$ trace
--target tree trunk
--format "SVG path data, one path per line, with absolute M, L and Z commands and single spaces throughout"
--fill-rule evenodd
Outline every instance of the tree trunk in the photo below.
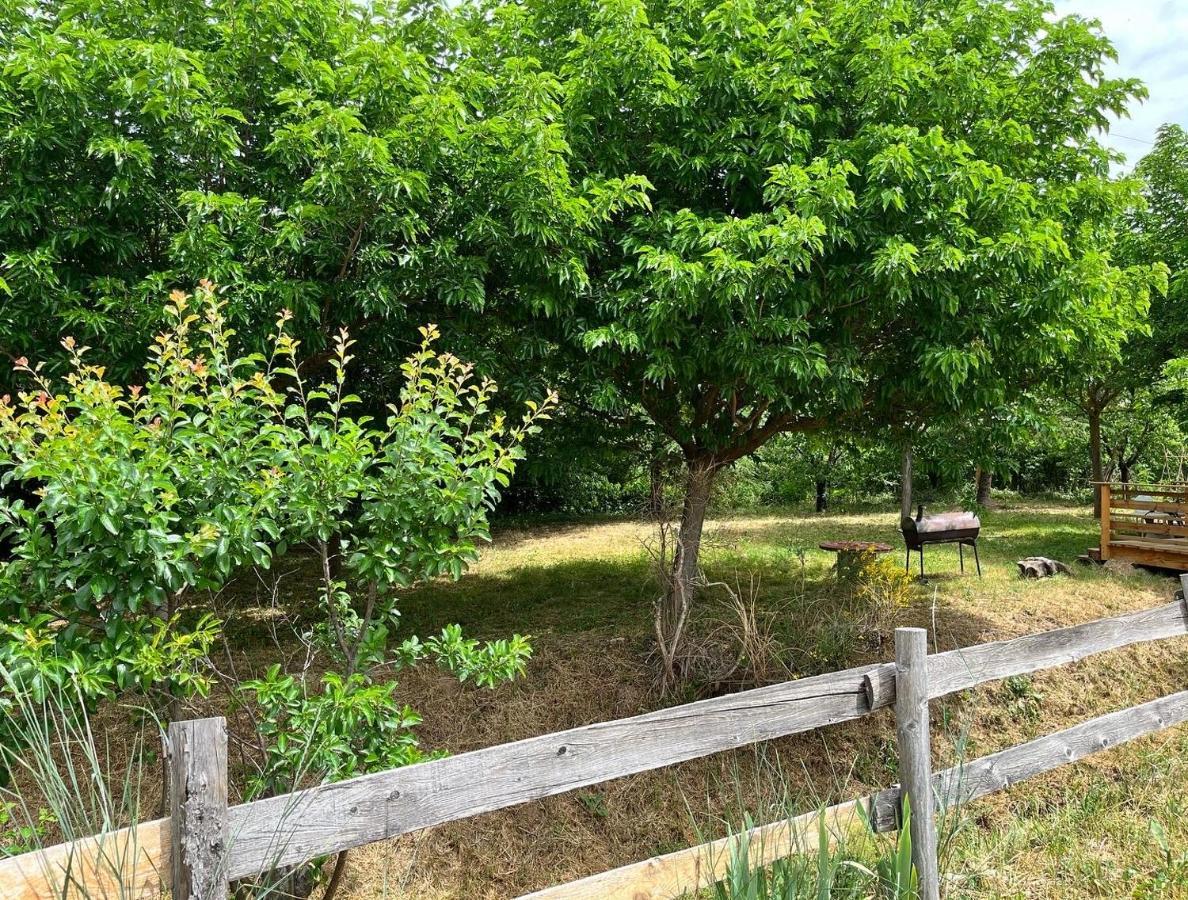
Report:
M 346 849 L 338 853 L 330 878 L 322 895 L 321 900 L 333 900 L 341 883 L 348 852 Z
M 828 506 L 828 481 L 823 479 L 817 479 L 815 483 L 816 487 L 816 502 L 815 504 L 816 512 L 820 513 L 826 511 Z
M 1100 408 L 1093 407 L 1088 410 L 1089 440 L 1089 448 L 1091 468 L 1091 481 L 1095 483 L 1093 493 L 1094 517 L 1100 519 L 1102 514 L 1100 492 L 1096 487 L 1096 483 L 1104 481 L 1102 447 L 1102 434 L 1101 427 L 1102 413 Z
M 1128 485 L 1131 481 L 1131 465 L 1129 459 L 1123 457 L 1119 462 L 1120 481 Z
M 700 581 L 699 562 L 700 541 L 716 470 L 712 460 L 688 460 L 684 504 L 679 528 L 672 550 L 672 557 L 663 594 L 656 606 L 654 627 L 663 668 L 664 688 L 666 692 L 686 676 L 684 640 L 691 606 Z
M 674 562 L 673 579 L 685 591 L 684 595 L 691 603 L 696 591 L 696 585 L 699 575 L 699 552 L 704 522 L 717 469 L 709 462 L 695 461 L 688 464 L 685 496 Z
M 992 471 L 986 467 L 979 467 L 977 474 L 976 493 L 976 503 L 982 507 L 990 507 L 992 500 Z
M 904 444 L 902 459 L 901 478 L 901 493 L 900 500 L 901 518 L 912 518 L 913 482 L 913 452 L 911 442 Z

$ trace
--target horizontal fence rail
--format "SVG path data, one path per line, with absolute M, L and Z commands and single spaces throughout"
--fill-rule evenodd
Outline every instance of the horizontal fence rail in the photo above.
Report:
M 569 883 L 548 888 L 523 896 L 518 900 L 658 900 L 679 897 L 711 885 L 727 877 L 733 852 L 740 846 L 740 835 L 734 835 L 706 844 L 674 852 Z M 784 858 L 819 847 L 819 829 L 823 817 L 831 850 L 846 833 L 862 825 L 865 819 L 861 801 L 849 801 L 817 811 L 751 829 L 745 833 L 748 852 L 748 864 L 755 867 L 766 866 Z
M 170 840 L 170 820 L 166 818 L 9 858 L 0 860 L 0 897 L 4 900 L 61 900 L 65 898 L 116 897 L 126 900 L 156 898 L 168 881 L 171 855 Z
M 1079 661 L 1090 656 L 1140 643 L 1188 635 L 1188 607 L 1180 600 L 1163 606 L 1056 630 L 939 653 L 929 657 L 929 697 L 934 699 L 975 687 L 985 682 L 1030 673 Z M 880 665 L 867 676 L 866 689 L 869 708 L 876 709 L 891 706 L 895 700 L 895 663 Z
M 220 878 L 232 881 L 380 840 L 750 744 L 857 719 L 896 703 L 897 681 L 905 673 L 894 663 L 863 666 L 665 709 L 622 720 L 599 723 L 230 807 L 227 811 L 226 847 L 216 833 L 202 852 L 218 849 Z M 995 680 L 1057 666 L 1132 644 L 1188 635 L 1188 607 L 1180 602 L 1066 628 L 927 656 L 925 692 L 933 699 Z M 96 880 L 124 871 L 143 889 L 169 885 L 171 870 L 191 871 L 172 859 L 169 818 L 115 833 L 0 861 L 0 896 L 7 900 L 33 900 L 62 896 L 61 883 L 92 871 Z M 1113 745 L 1188 719 L 1188 692 L 1121 711 L 965 765 L 956 781 L 953 769 L 930 777 L 939 798 L 968 800 Z M 705 864 L 703 846 L 616 870 L 622 884 L 641 872 L 674 883 L 720 871 Z M 876 830 L 894 828 L 902 791 L 897 786 L 867 798 Z M 771 825 L 772 847 L 789 847 L 798 827 L 786 822 Z M 118 866 L 98 865 L 98 857 L 122 846 L 126 850 Z M 852 803 L 830 809 L 840 822 L 856 814 Z M 587 896 L 544 892 L 539 897 Z M 677 896 L 644 892 L 641 897 Z
M 1134 707 L 1111 713 L 935 774 L 933 780 L 937 805 L 943 808 L 955 807 L 1044 773 L 1136 739 L 1188 721 L 1188 692 L 1180 692 Z M 871 825 L 877 833 L 898 830 L 903 791 L 897 786 L 878 792 L 869 799 Z
M 904 789 L 898 784 L 874 794 L 754 828 L 741 835 L 731 836 L 525 895 L 518 900 L 669 900 L 710 886 L 726 877 L 732 855 L 746 840 L 749 864 L 758 867 L 797 853 L 812 852 L 818 847 L 818 830 L 823 816 L 831 849 L 848 832 L 868 824 L 878 834 L 899 829 Z M 951 809 L 1049 771 L 1075 763 L 1091 755 L 1188 721 L 1188 692 L 1183 692 L 1096 718 L 1073 727 L 934 774 L 933 779 L 935 804 L 938 809 Z
M 344 781 L 232 808 L 228 877 L 236 878 L 255 873 L 262 867 L 290 864 L 435 825 L 531 801 L 620 777 L 768 740 L 860 718 L 869 713 L 863 679 L 877 667 L 867 666 L 724 696 L 616 721 L 595 724 Z M 278 843 L 276 823 L 285 822 L 283 842 Z

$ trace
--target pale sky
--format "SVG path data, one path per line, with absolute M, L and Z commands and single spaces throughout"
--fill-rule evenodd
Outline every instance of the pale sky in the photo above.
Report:
M 1119 61 L 1114 70 L 1121 75 L 1140 78 L 1148 88 L 1149 98 L 1145 103 L 1132 105 L 1129 118 L 1121 119 L 1111 130 L 1107 140 L 1111 146 L 1127 155 L 1129 168 L 1150 150 L 1157 130 L 1162 124 L 1172 122 L 1188 126 L 1188 0 L 1054 0 L 1058 12 L 1099 19 L 1118 52 Z

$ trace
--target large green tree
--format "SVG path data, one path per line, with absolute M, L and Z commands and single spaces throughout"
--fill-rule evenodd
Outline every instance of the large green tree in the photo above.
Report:
M 243 338 L 261 344 L 280 308 L 289 308 L 310 363 L 328 360 L 331 334 L 346 325 L 360 341 L 364 380 L 390 374 L 398 384 L 398 362 L 417 341 L 415 326 L 431 320 L 448 324 L 450 307 L 483 304 L 488 293 L 513 285 L 555 289 L 581 272 L 570 246 L 593 207 L 567 173 L 555 78 L 515 57 L 472 59 L 448 4 L 375 1 L 354 3 L 337 0 L 0 0 L 0 354 L 51 360 L 65 332 L 90 345 L 123 378 L 142 364 L 147 339 L 160 327 L 160 296 L 210 277 L 229 292 L 229 316 Z
M 686 605 L 695 583 L 705 508 L 717 473 L 782 432 L 814 430 L 864 419 L 888 422 L 994 408 L 1078 347 L 1087 332 L 1106 349 L 1116 345 L 1127 319 L 1142 309 L 1153 277 L 1147 268 L 1121 269 L 1111 259 L 1117 220 L 1136 200 L 1134 184 L 1109 178 L 1111 156 L 1094 135 L 1144 89 L 1135 81 L 1105 76 L 1113 50 L 1094 22 L 1056 16 L 1041 0 L 526 0 L 482 5 L 472 19 L 487 36 L 485 59 L 517 57 L 556 75 L 571 172 L 575 179 L 644 179 L 640 203 L 600 226 L 588 254 L 584 290 L 516 296 L 515 313 L 554 340 L 570 366 L 590 375 L 589 395 L 640 408 L 683 452 L 687 482 L 670 602 Z
M 1170 275 L 1167 294 L 1153 299 L 1150 318 L 1151 332 L 1147 340 L 1138 343 L 1134 350 L 1148 370 L 1158 369 L 1168 361 L 1188 356 L 1188 133 L 1183 126 L 1171 124 L 1160 128 L 1153 150 L 1139 162 L 1135 172 L 1142 182 L 1145 203 L 1135 216 L 1133 234 L 1126 248 L 1138 262 L 1160 261 L 1168 267 Z
M 1061 381 L 1087 420 L 1091 481 L 1098 482 L 1111 478 L 1111 456 L 1123 463 L 1134 451 L 1111 449 L 1135 444 L 1138 434 L 1151 427 L 1159 416 L 1127 414 L 1151 406 L 1166 407 L 1172 394 L 1160 383 L 1167 362 L 1188 355 L 1188 229 L 1188 134 L 1178 125 L 1161 127 L 1153 150 L 1138 163 L 1135 174 L 1142 186 L 1143 204 L 1134 210 L 1120 244 L 1120 257 L 1128 262 L 1162 265 L 1170 275 L 1165 291 L 1154 294 L 1148 317 L 1133 320 L 1121 353 L 1089 343 L 1062 375 Z M 1117 430 L 1124 425 L 1135 430 L 1130 440 Z M 1100 515 L 1100 497 L 1094 497 L 1095 514 Z M 1115 433 L 1107 437 L 1107 419 Z M 1118 465 L 1120 477 L 1129 466 Z

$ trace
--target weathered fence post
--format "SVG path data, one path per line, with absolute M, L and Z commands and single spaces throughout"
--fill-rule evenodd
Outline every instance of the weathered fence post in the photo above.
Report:
M 168 737 L 171 790 L 170 795 L 172 880 L 172 900 L 226 900 L 228 894 L 225 861 L 229 832 L 226 722 L 223 717 L 170 723 Z
M 939 878 L 931 764 L 928 678 L 927 665 L 928 645 L 926 629 L 918 628 L 898 628 L 895 632 L 896 672 L 896 701 L 895 710 L 901 784 L 909 800 L 911 812 L 910 834 L 912 843 L 912 858 L 918 875 L 920 900 L 939 900 Z

